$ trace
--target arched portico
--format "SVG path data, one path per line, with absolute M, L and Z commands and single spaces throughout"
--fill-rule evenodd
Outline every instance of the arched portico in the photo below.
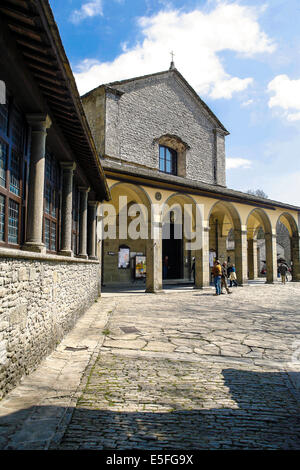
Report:
M 232 203 L 223 201 L 217 201 L 212 207 L 209 213 L 209 247 L 212 265 L 212 258 L 218 258 L 221 263 L 226 262 L 233 264 L 235 264 L 238 282 L 241 285 L 247 283 L 247 233 L 242 227 L 240 215 L 237 209 Z
M 248 214 L 247 221 L 248 256 L 249 276 L 250 279 L 254 279 L 257 275 L 258 271 L 257 260 L 257 237 L 260 232 L 264 235 L 265 243 L 266 283 L 273 283 L 277 277 L 277 263 L 276 240 L 276 234 L 274 231 L 269 217 L 263 208 L 255 208 Z
M 201 288 L 209 284 L 208 275 L 208 262 L 207 235 L 203 227 L 203 205 L 197 204 L 194 198 L 190 195 L 179 193 L 174 193 L 167 198 L 162 208 L 163 236 L 163 258 L 171 253 L 177 255 L 174 259 L 178 269 L 176 273 L 180 274 L 180 278 L 186 280 L 191 280 L 194 274 L 192 273 L 193 257 L 195 262 L 194 266 L 195 272 L 195 286 Z M 172 271 L 171 276 L 165 275 L 165 277 L 172 277 Z M 168 259 L 172 264 L 172 259 Z
M 129 284 L 135 280 L 135 257 L 138 253 L 146 257 L 149 241 L 151 238 L 151 202 L 149 197 L 145 190 L 139 186 L 128 183 L 118 182 L 110 186 L 111 198 L 110 202 L 102 206 L 103 221 L 102 244 L 102 261 L 103 271 L 102 276 L 104 284 Z M 126 249 L 129 253 L 129 260 L 121 264 L 120 255 L 126 255 Z
M 292 270 L 292 281 L 300 281 L 300 263 L 299 230 L 296 222 L 293 216 L 287 212 L 283 212 L 283 213 L 279 215 L 276 226 L 278 228 L 279 221 L 285 226 L 289 237 L 290 249 L 291 264 Z

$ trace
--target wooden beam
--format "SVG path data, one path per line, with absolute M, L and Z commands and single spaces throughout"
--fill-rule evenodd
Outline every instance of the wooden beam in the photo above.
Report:
M 20 36 L 15 38 L 17 43 L 24 47 L 37 51 L 48 56 L 55 57 L 53 56 L 51 47 L 44 45 L 39 42 L 37 43 L 24 36 Z
M 43 94 L 49 98 L 47 99 L 49 99 L 55 103 L 59 103 L 59 105 L 66 108 L 67 110 L 70 107 L 73 107 L 73 105 L 72 101 L 68 98 L 62 98 L 49 92 L 50 91 L 43 90 Z M 66 104 L 69 103 L 69 107 L 67 108 Z
M 23 55 L 30 59 L 34 60 L 36 62 L 41 63 L 53 68 L 55 65 L 54 61 L 49 59 L 48 55 L 44 55 L 33 53 L 30 51 L 25 50 L 23 49 L 22 51 Z
M 40 72 L 44 73 L 49 74 L 54 77 L 56 77 L 59 75 L 61 75 L 60 71 L 54 69 L 54 67 L 50 68 L 50 66 L 48 67 L 43 66 L 45 65 L 40 65 L 39 63 L 35 63 L 31 61 L 28 61 L 27 63 L 29 67 Z
M 36 28 L 30 28 L 29 26 L 25 26 L 15 21 L 9 20 L 7 20 L 8 27 L 13 31 L 23 36 L 28 37 L 32 39 L 41 43 L 43 42 L 44 31 L 40 29 Z
M 62 96 L 68 96 L 66 92 L 66 91 L 54 87 L 46 84 L 45 83 L 41 83 L 39 82 L 38 84 L 40 88 L 52 91 L 53 93 L 54 91 L 54 95 L 56 94 L 60 94 Z
M 66 86 L 62 86 L 63 82 L 63 80 L 56 79 L 49 77 L 46 75 L 42 73 L 36 72 L 33 69 L 32 71 L 33 75 L 41 80 L 46 81 L 44 82 L 59 86 L 61 88 L 65 88 L 63 89 L 67 90 L 67 87 Z
M 0 12 L 4 15 L 10 18 L 17 19 L 15 20 L 23 22 L 26 24 L 30 26 L 35 26 L 35 21 L 38 17 L 35 15 L 31 16 L 29 11 L 21 10 L 17 8 L 9 6 L 7 6 L 7 2 L 3 2 L 5 1 L 3 0 L 0 6 Z

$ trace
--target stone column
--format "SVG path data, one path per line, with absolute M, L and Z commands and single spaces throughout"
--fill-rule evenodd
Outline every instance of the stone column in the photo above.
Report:
M 291 243 L 292 273 L 292 281 L 296 282 L 300 282 L 300 235 L 293 235 L 291 238 Z
M 153 203 L 152 208 L 151 234 L 147 240 L 146 253 L 146 292 L 151 293 L 156 293 L 162 290 L 162 224 L 160 210 L 160 206 Z
M 273 282 L 277 280 L 277 254 L 276 237 L 276 233 L 265 233 L 266 258 L 266 283 L 275 283 Z
M 64 162 L 60 164 L 63 171 L 62 196 L 61 224 L 61 247 L 60 254 L 67 256 L 73 256 L 72 245 L 72 212 L 73 190 L 73 172 L 76 168 L 76 164 L 71 162 Z
M 28 203 L 27 210 L 27 222 L 25 243 L 23 249 L 30 251 L 45 252 L 46 248 L 42 241 L 43 221 L 44 199 L 44 183 L 46 142 L 47 130 L 51 125 L 51 121 L 48 115 L 44 114 L 29 114 L 26 119 L 31 127 L 31 153 L 30 158 L 29 181 Z
M 222 236 L 218 236 L 218 258 L 221 264 L 225 261 L 227 262 L 227 247 L 226 243 L 227 241 L 227 237 Z
M 200 249 L 195 250 L 195 289 L 200 288 L 209 287 L 210 283 L 209 257 L 209 227 L 204 227 L 202 234 L 202 245 Z
M 90 189 L 89 187 L 79 187 L 80 197 L 80 203 L 79 226 L 79 253 L 78 257 L 85 259 L 87 259 L 87 207 L 88 193 Z
M 249 239 L 248 242 L 248 265 L 249 279 L 254 280 L 257 276 L 258 271 L 257 260 L 257 240 L 255 239 Z
M 234 230 L 235 244 L 235 263 L 237 279 L 239 285 L 243 285 L 248 283 L 248 258 L 247 247 L 248 249 L 247 240 L 247 230 L 242 230 L 236 229 Z
M 98 202 L 96 201 L 88 201 L 88 219 L 87 223 L 88 227 L 87 233 L 87 237 L 88 255 L 89 259 L 93 259 L 96 260 L 98 259 L 96 255 L 96 214 Z

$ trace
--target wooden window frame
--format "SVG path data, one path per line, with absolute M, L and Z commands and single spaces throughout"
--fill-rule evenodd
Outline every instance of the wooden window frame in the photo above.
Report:
M 52 254 L 56 254 L 59 250 L 59 236 L 61 228 L 60 217 L 60 210 L 61 188 L 61 171 L 58 162 L 55 157 L 51 151 L 47 149 L 45 159 L 45 165 L 44 188 L 44 199 L 43 222 L 43 235 L 42 239 L 46 247 L 46 252 Z M 46 170 L 47 158 L 51 158 L 51 174 L 53 170 L 53 163 L 56 167 L 56 174 L 55 181 L 51 179 L 48 179 Z M 46 210 L 46 186 L 50 186 L 51 190 L 51 194 L 50 203 L 49 214 Z M 51 250 L 51 239 L 52 227 L 54 223 L 56 225 L 55 250 Z M 46 235 L 46 220 L 50 221 L 49 222 L 49 247 L 46 246 L 45 233 Z M 55 192 L 55 216 L 53 216 L 53 202 L 52 195 L 54 190 Z
M 177 151 L 165 145 L 160 144 L 159 147 L 159 171 L 168 174 L 177 176 L 178 155 Z M 169 152 L 171 156 L 171 161 L 170 159 L 171 165 L 171 171 L 167 171 L 167 151 Z M 163 150 L 164 155 L 161 158 L 161 150 Z M 163 162 L 163 169 L 161 169 L 161 162 Z
M 28 133 L 28 126 L 22 112 L 14 102 L 13 98 L 11 96 L 8 98 L 7 127 L 6 132 L 0 129 L 0 141 L 7 146 L 6 165 L 5 173 L 6 175 L 5 187 L 0 184 L 0 193 L 5 199 L 4 208 L 5 206 L 4 229 L 4 241 L 0 240 L 0 247 L 19 249 L 24 239 L 24 219 L 25 215 L 24 206 L 25 202 L 24 198 L 25 194 L 24 189 L 26 185 L 27 176 L 24 169 L 29 167 L 24 164 L 28 162 L 29 154 L 29 148 L 27 135 Z M 18 215 L 17 224 L 18 228 L 17 243 L 12 243 L 8 241 L 9 229 L 9 201 L 11 200 L 18 204 Z M 19 162 L 18 174 L 19 178 L 19 196 L 10 190 L 11 178 L 11 167 L 12 155 L 13 153 L 17 154 Z M 22 126 L 22 139 L 19 149 L 14 143 L 13 126 L 14 122 L 13 115 L 14 112 L 18 112 L 21 118 L 20 122 Z
M 72 205 L 72 227 L 71 244 L 74 255 L 78 255 L 79 253 L 79 228 L 80 206 L 80 193 L 76 185 L 74 184 L 73 183 Z M 74 236 L 76 241 L 76 246 L 74 246 Z M 75 219 L 74 217 L 75 214 Z

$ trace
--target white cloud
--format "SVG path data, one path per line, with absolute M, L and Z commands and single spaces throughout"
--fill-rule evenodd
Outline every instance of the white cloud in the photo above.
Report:
M 252 104 L 254 101 L 253 99 L 250 99 L 244 102 L 242 102 L 241 106 L 246 107 Z
M 95 1 L 88 2 L 83 4 L 79 10 L 74 10 L 71 15 L 70 17 L 70 21 L 75 24 L 77 24 L 84 20 L 84 19 L 89 18 L 96 16 L 103 15 L 102 4 L 102 0 L 93 0 Z
M 233 169 L 242 168 L 246 169 L 251 167 L 252 166 L 252 162 L 250 160 L 241 158 L 233 158 L 227 157 L 226 160 L 226 169 Z
M 284 117 L 286 117 L 288 121 L 293 121 L 300 120 L 300 79 L 291 79 L 286 75 L 282 74 L 275 77 L 268 85 L 268 92 L 272 93 L 273 91 L 274 94 L 269 100 L 268 104 L 270 108 L 277 107 L 282 108 Z
M 169 67 L 171 49 L 175 52 L 174 64 L 199 94 L 209 96 L 215 99 L 220 98 L 230 99 L 234 93 L 245 90 L 252 82 L 252 78 L 231 76 L 225 69 L 218 55 L 225 50 L 229 50 L 239 54 L 240 59 L 263 53 L 270 53 L 274 51 L 275 45 L 260 28 L 257 18 L 262 10 L 240 5 L 234 2 L 229 3 L 225 0 L 218 0 L 210 11 L 197 9 L 188 13 L 177 10 L 167 10 L 161 11 L 150 17 L 139 18 L 138 23 L 142 40 L 130 48 L 128 44 L 122 48 L 122 53 L 111 62 L 102 62 L 95 60 L 91 63 L 84 61 L 80 64 L 75 75 L 80 92 L 84 93 L 101 84 L 165 70 Z

